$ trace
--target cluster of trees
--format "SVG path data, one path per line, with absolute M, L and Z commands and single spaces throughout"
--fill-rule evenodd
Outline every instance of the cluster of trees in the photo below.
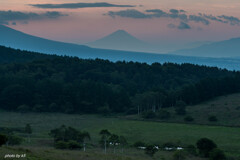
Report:
M 76 129 L 71 127 L 67 127 L 63 125 L 61 127 L 54 129 L 50 131 L 49 135 L 54 138 L 54 140 L 55 148 L 60 149 L 79 149 L 83 148 L 83 151 L 86 151 L 86 145 L 87 141 L 91 140 L 90 134 L 88 132 L 84 131 L 80 131 Z M 109 147 L 113 147 L 113 151 L 115 154 L 115 150 L 117 147 L 121 147 L 121 151 L 123 152 L 124 147 L 128 144 L 126 138 L 123 136 L 119 136 L 115 134 L 110 133 L 107 129 L 104 129 L 100 131 L 99 134 L 101 137 L 99 144 L 104 148 L 104 152 L 107 153 L 107 148 Z
M 90 135 L 88 132 L 84 131 L 79 131 L 76 129 L 71 127 L 67 127 L 63 125 L 61 127 L 51 130 L 49 134 L 51 136 L 54 138 L 55 147 L 58 149 L 79 149 L 83 148 L 85 152 L 86 148 L 86 141 L 91 139 Z
M 119 136 L 115 134 L 110 133 L 108 130 L 104 129 L 105 130 L 101 130 L 99 133 L 101 137 L 101 139 L 99 143 L 104 147 L 104 152 L 106 153 L 108 145 L 109 146 L 113 146 L 114 152 L 115 154 L 115 148 L 120 146 L 122 150 L 122 153 L 124 148 L 128 143 L 125 137 L 123 136 Z
M 236 92 L 240 92 L 240 76 L 239 72 L 233 72 L 212 67 L 201 66 L 189 64 L 180 64 L 166 63 L 162 64 L 156 63 L 149 65 L 145 63 L 124 62 L 118 62 L 114 63 L 106 60 L 84 60 L 74 57 L 68 57 L 52 56 L 0 47 L 0 108 L 5 110 L 27 112 L 53 112 L 76 113 L 123 113 L 134 114 L 149 111 L 155 112 L 167 107 L 176 106 L 178 101 L 182 101 L 186 104 L 196 104 L 217 96 Z M 181 106 L 179 110 L 181 113 Z
M 0 128 L 0 146 L 5 145 L 7 146 L 20 145 L 24 140 L 25 139 L 21 137 L 16 135 L 15 133 L 19 133 L 24 134 L 27 136 L 28 136 L 28 142 L 30 142 L 30 137 L 32 133 L 32 129 L 30 124 L 26 124 L 25 128 Z
M 154 145 L 150 144 L 150 145 L 143 142 L 139 141 L 134 144 L 134 147 L 142 149 L 144 149 L 146 154 L 152 157 L 154 157 L 154 155 L 159 149 L 163 149 L 164 150 L 168 149 L 168 151 L 174 151 L 173 156 L 173 160 L 185 160 L 188 155 L 197 156 L 205 158 L 207 158 L 210 160 L 225 160 L 227 159 L 226 156 L 222 150 L 218 148 L 216 144 L 211 139 L 205 138 L 201 138 L 196 142 L 196 146 L 194 145 L 189 145 L 183 148 L 178 145 L 171 143 L 166 143 L 159 147 L 159 145 Z

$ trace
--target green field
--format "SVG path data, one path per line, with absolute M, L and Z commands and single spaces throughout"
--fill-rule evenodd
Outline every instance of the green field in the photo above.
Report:
M 187 106 L 186 108 L 186 112 L 187 112 L 186 116 L 190 116 L 194 118 L 194 121 L 190 123 L 199 124 L 215 125 L 226 126 L 231 126 L 240 127 L 240 94 L 238 93 L 239 94 L 235 94 L 218 97 L 206 102 L 197 105 L 191 106 Z M 171 113 L 171 117 L 163 121 L 167 122 L 182 123 L 187 123 L 183 120 L 185 116 L 180 116 L 176 115 L 174 109 L 172 108 L 165 109 Z M 208 116 L 216 116 L 218 120 L 216 122 L 212 122 L 208 121 Z M 133 116 L 129 118 L 135 119 L 139 119 L 139 117 Z
M 30 123 L 33 129 L 33 134 L 31 139 L 31 143 L 24 142 L 21 147 L 34 149 L 34 148 L 39 150 L 37 153 L 41 154 L 50 149 L 53 154 L 57 154 L 59 151 L 53 149 L 53 140 L 48 134 L 50 130 L 60 126 L 61 124 L 90 132 L 92 139 L 91 143 L 94 145 L 100 140 L 99 131 L 103 129 L 108 129 L 112 133 L 125 136 L 130 144 L 140 140 L 148 143 L 161 144 L 168 142 L 178 143 L 183 146 L 190 144 L 195 144 L 198 139 L 205 137 L 209 138 L 215 141 L 217 145 L 229 155 L 234 156 L 240 156 L 240 128 L 234 127 L 210 126 L 186 124 L 166 123 L 128 120 L 121 118 L 109 118 L 93 115 L 71 115 L 56 113 L 52 114 L 48 113 L 17 113 L 0 111 L 0 127 L 24 127 L 28 123 Z M 126 151 L 130 157 L 140 155 L 144 156 L 143 152 L 130 149 L 131 151 Z M 94 154 L 99 154 L 103 152 L 99 147 L 99 151 L 93 150 Z M 168 156 L 168 153 L 160 153 L 159 154 Z M 73 151 L 69 151 L 68 155 L 76 152 Z

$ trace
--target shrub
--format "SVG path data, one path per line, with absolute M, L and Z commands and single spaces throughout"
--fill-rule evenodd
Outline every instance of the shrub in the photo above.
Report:
M 0 134 L 0 147 L 5 144 L 6 144 L 6 143 L 8 140 L 7 136 L 2 134 Z
M 33 111 L 36 112 L 44 112 L 44 106 L 40 104 L 36 104 L 35 106 L 34 104 Z
M 23 138 L 19 137 L 20 136 L 11 135 L 9 136 L 8 137 L 8 144 L 11 145 L 19 145 L 23 142 Z
M 190 116 L 186 116 L 184 119 L 184 121 L 189 122 L 195 121 L 194 120 L 194 118 Z
M 156 113 L 151 111 L 147 111 L 149 112 L 144 112 L 142 116 L 143 118 L 147 119 L 151 119 L 156 118 Z
M 153 157 L 154 155 L 157 151 L 157 150 L 154 145 L 148 145 L 145 150 L 145 153 L 150 156 Z
M 204 157 L 209 157 L 209 153 L 214 149 L 217 148 L 217 145 L 211 140 L 207 138 L 203 138 L 197 141 L 197 144 L 196 144 L 200 154 L 201 155 Z
M 169 119 L 171 116 L 170 112 L 169 112 L 165 110 L 161 109 L 157 114 L 157 118 L 162 119 Z
M 109 107 L 109 105 L 105 105 L 99 108 L 98 109 L 98 113 L 103 114 L 101 115 L 106 116 L 110 115 L 111 111 Z
M 186 147 L 186 151 L 190 154 L 193 155 L 197 155 L 196 147 L 193 145 L 189 145 Z
M 166 142 L 168 143 L 164 143 L 162 146 L 164 149 L 165 147 L 172 148 L 176 148 L 176 144 L 175 144 L 171 142 Z
M 185 115 L 186 113 L 186 103 L 183 101 L 177 101 L 175 107 L 175 111 L 177 115 Z
M 186 155 L 184 151 L 182 151 L 178 150 L 180 151 L 175 151 L 173 155 L 173 160 L 185 160 L 186 159 Z
M 208 119 L 208 121 L 213 122 L 219 121 L 218 120 L 216 116 L 209 116 Z
M 141 141 L 138 141 L 134 143 L 133 146 L 137 148 L 140 147 L 145 147 L 147 145 L 145 143 Z
M 20 112 L 23 113 L 29 112 L 31 110 L 29 106 L 27 105 L 21 105 L 16 109 Z
M 67 145 L 68 149 L 74 150 L 75 149 L 81 149 L 82 147 L 78 142 L 74 141 L 69 141 Z
M 55 142 L 55 148 L 58 149 L 67 149 L 68 147 L 68 143 L 63 141 L 59 141 Z
M 216 148 L 212 150 L 209 154 L 209 156 L 210 160 L 226 160 L 226 157 L 223 151 L 219 149 Z

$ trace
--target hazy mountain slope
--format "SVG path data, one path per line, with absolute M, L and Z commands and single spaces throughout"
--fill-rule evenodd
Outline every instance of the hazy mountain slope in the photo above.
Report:
M 119 50 L 136 51 L 151 51 L 153 52 L 157 50 L 154 50 L 154 46 L 142 41 L 131 35 L 127 32 L 123 30 L 119 30 L 115 32 L 100 39 L 89 43 L 85 45 L 96 48 L 109 49 Z
M 240 38 L 233 38 L 233 39 L 217 42 L 209 44 L 203 45 L 199 47 L 191 49 L 187 49 L 175 51 L 170 53 L 171 54 L 183 55 L 190 56 L 209 57 L 240 57 Z
M 65 55 L 63 54 L 70 55 L 76 55 L 79 51 L 84 52 L 86 52 L 89 48 L 90 47 L 78 45 L 66 43 L 59 42 L 45 39 L 29 35 L 13 29 L 7 27 L 2 25 L 0 25 L 0 45 L 3 45 L 9 47 L 26 50 L 39 52 L 44 53 L 52 54 Z
M 231 70 L 235 69 L 236 70 L 240 70 L 240 60 L 236 59 L 224 58 L 225 59 L 207 58 L 191 57 L 183 56 L 179 56 L 163 54 L 155 54 L 139 52 L 119 51 L 113 50 L 99 49 L 91 48 L 86 46 L 67 43 L 58 42 L 45 39 L 29 35 L 4 26 L 0 26 L 0 45 L 9 46 L 13 48 L 17 48 L 32 51 L 50 54 L 65 55 L 72 56 L 76 56 L 80 58 L 89 59 L 101 58 L 102 59 L 107 59 L 111 61 L 129 61 L 151 63 L 157 62 L 162 63 L 166 62 L 181 63 L 189 63 L 203 65 L 212 66 L 216 66 L 222 68 L 226 68 Z

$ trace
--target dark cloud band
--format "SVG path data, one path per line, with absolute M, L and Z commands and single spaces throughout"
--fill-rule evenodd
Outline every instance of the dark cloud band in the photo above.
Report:
M 106 7 L 136 7 L 132 5 L 122 5 L 112 4 L 103 2 L 101 3 L 72 3 L 56 4 L 31 4 L 29 5 L 35 7 L 39 8 L 48 9 L 52 9 L 65 8 L 70 9 L 85 8 L 89 8 Z
M 24 21 L 33 20 L 50 19 L 56 19 L 63 16 L 68 16 L 65 14 L 61 14 L 63 13 L 54 11 L 52 12 L 38 13 L 30 12 L 24 12 L 14 11 L 8 10 L 10 11 L 0 11 L 0 24 L 8 24 L 9 21 Z M 16 24 L 15 22 L 13 23 Z
M 222 23 L 233 25 L 240 25 L 240 21 L 237 17 L 229 16 L 221 15 L 223 16 L 216 16 L 203 14 L 199 13 L 198 15 L 187 15 L 185 10 L 170 9 L 168 13 L 164 11 L 159 9 L 145 10 L 145 12 L 143 12 L 133 9 L 126 9 L 128 10 L 124 10 L 113 12 L 115 11 L 110 11 L 103 15 L 107 15 L 110 16 L 114 18 L 118 16 L 119 17 L 123 17 L 137 19 L 142 19 L 161 18 L 165 17 L 164 18 L 178 19 L 182 22 L 177 26 L 170 24 L 167 26 L 170 28 L 187 29 L 191 29 L 190 25 L 186 23 L 190 22 L 201 23 L 204 25 L 210 25 L 211 21 L 216 21 Z

